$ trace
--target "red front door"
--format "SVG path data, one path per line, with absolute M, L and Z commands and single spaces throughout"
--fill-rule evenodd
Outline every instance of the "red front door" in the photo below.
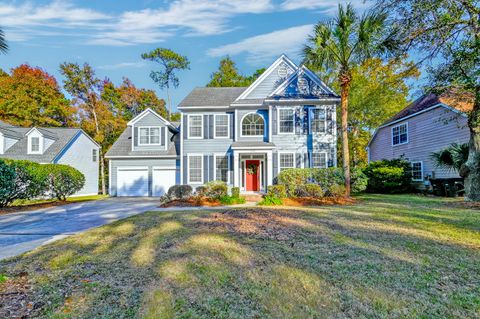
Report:
M 259 160 L 246 160 L 245 167 L 246 165 L 246 190 L 249 191 L 259 191 L 260 189 L 259 176 L 260 176 L 259 172 L 260 162 Z

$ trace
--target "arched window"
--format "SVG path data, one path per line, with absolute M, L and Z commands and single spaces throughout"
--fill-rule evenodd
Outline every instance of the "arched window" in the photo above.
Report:
M 242 136 L 264 136 L 264 126 L 265 126 L 263 117 L 258 114 L 254 113 L 250 113 L 245 116 L 242 121 Z

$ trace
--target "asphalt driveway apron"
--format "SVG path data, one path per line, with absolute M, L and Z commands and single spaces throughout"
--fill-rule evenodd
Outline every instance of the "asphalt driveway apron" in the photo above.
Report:
M 103 200 L 74 203 L 65 205 L 25 212 L 13 213 L 4 215 L 0 215 L 0 259 L 11 257 L 33 249 L 42 245 L 88 229 L 110 223 L 117 220 L 158 208 L 159 203 L 157 198 L 109 198 Z

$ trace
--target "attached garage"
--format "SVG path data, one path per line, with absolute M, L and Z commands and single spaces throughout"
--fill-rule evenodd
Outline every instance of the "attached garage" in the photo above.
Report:
M 160 196 L 166 193 L 170 187 L 176 184 L 177 174 L 177 170 L 175 169 L 163 167 L 152 167 L 152 196 Z
M 149 196 L 149 171 L 148 167 L 117 167 L 117 196 Z

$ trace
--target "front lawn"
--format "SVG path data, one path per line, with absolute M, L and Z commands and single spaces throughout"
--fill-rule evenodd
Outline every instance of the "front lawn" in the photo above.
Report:
M 381 195 L 364 195 L 354 205 L 310 208 L 251 208 L 196 212 L 152 212 L 129 218 L 50 244 L 15 259 L 0 262 L 0 275 L 6 278 L 0 285 L 0 317 L 8 311 L 39 317 L 62 318 L 283 318 L 364 317 L 452 318 L 480 316 L 480 211 L 460 208 L 451 200 L 426 198 L 412 195 L 385 196 Z

